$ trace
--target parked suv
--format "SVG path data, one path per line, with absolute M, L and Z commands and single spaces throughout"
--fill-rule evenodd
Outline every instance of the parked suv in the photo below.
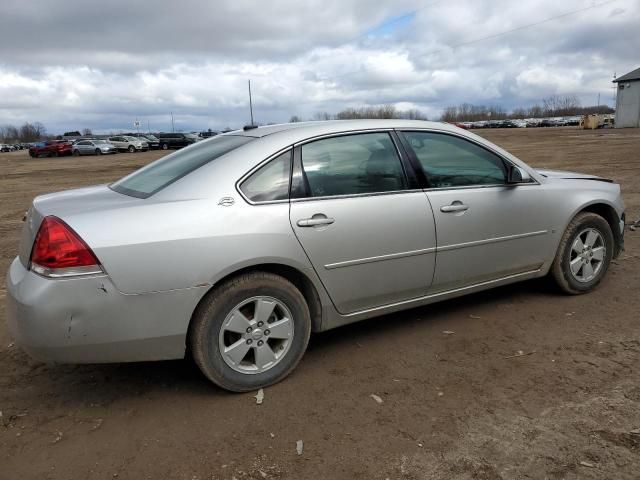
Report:
M 170 148 L 180 148 L 196 143 L 197 139 L 195 135 L 180 133 L 159 133 L 157 136 L 159 140 L 161 149 L 166 150 Z
M 71 142 L 53 140 L 55 141 L 48 141 L 35 143 L 34 145 L 29 148 L 29 156 L 36 158 L 43 155 L 49 157 L 68 156 L 72 154 L 72 146 Z
M 147 151 L 149 148 L 148 142 L 144 141 L 139 138 L 131 136 L 123 135 L 121 136 L 117 136 L 109 137 L 108 141 L 116 147 L 120 151 L 127 151 L 131 153 L 138 151 Z

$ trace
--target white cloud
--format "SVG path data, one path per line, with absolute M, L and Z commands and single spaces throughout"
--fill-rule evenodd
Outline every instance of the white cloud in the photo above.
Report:
M 0 20 L 0 122 L 42 121 L 52 131 L 90 127 L 94 129 L 128 129 L 136 116 L 154 129 L 168 129 L 170 111 L 181 129 L 222 128 L 248 122 L 247 79 L 252 78 L 255 117 L 261 122 L 283 122 L 294 114 L 310 119 L 318 111 L 335 112 L 346 107 L 392 103 L 399 108 L 418 108 L 434 118 L 445 106 L 459 103 L 500 104 L 507 108 L 526 105 L 554 93 L 578 95 L 587 104 L 601 91 L 604 101 L 611 98 L 611 75 L 637 68 L 637 26 L 640 22 L 640 4 L 634 0 L 621 0 L 557 20 L 487 39 L 492 35 L 588 6 L 582 0 L 523 2 L 504 0 L 421 2 L 417 0 L 381 0 L 375 3 L 359 0 L 295 2 L 291 0 L 270 1 L 269 7 L 246 0 L 224 1 L 207 4 L 187 0 L 176 10 L 175 2 L 159 1 L 151 8 L 120 0 L 106 6 L 103 2 L 87 1 L 79 12 L 66 0 L 57 2 L 8 0 Z M 382 35 L 366 35 L 373 27 L 414 10 L 410 20 Z M 117 23 L 107 11 L 122 12 Z

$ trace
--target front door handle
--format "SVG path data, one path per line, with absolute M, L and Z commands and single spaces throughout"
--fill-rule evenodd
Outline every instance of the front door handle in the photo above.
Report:
M 450 205 L 447 205 L 440 208 L 441 212 L 447 213 L 458 212 L 462 212 L 467 210 L 470 208 L 466 205 L 459 202 L 454 202 Z
M 314 215 L 312 218 L 302 219 L 297 221 L 297 225 L 300 227 L 312 227 L 316 226 L 329 225 L 335 222 L 335 218 L 329 218 L 325 216 Z

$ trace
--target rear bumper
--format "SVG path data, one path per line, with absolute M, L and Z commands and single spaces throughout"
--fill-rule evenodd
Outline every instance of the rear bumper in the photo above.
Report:
M 196 288 L 138 295 L 124 295 L 115 288 L 107 275 L 80 278 L 60 279 L 47 279 L 27 270 L 17 258 L 12 263 L 6 279 L 7 289 L 7 317 L 9 329 L 17 344 L 33 357 L 41 361 L 59 363 L 103 363 L 175 359 L 184 357 L 186 336 L 189 321 L 194 308 L 203 293 L 202 289 Z

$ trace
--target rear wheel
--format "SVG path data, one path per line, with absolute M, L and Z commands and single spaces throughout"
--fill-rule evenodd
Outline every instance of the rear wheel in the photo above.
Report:
M 168 145 L 165 143 L 164 142 L 161 146 L 162 150 L 166 150 L 168 149 Z
M 307 347 L 311 329 L 309 309 L 300 291 L 286 279 L 267 272 L 253 272 L 236 277 L 219 286 L 206 297 L 195 313 L 190 330 L 190 345 L 194 359 L 201 370 L 210 380 L 225 389 L 238 392 L 253 390 L 273 384 L 283 379 L 297 366 Z
M 76 156 L 80 156 L 80 152 L 77 150 L 73 150 L 72 155 L 78 157 Z
M 582 212 L 571 221 L 561 240 L 551 271 L 554 278 L 559 287 L 566 293 L 577 294 L 589 292 L 597 286 L 606 274 L 613 255 L 614 247 L 614 240 L 612 231 L 607 221 L 599 215 L 588 212 Z

